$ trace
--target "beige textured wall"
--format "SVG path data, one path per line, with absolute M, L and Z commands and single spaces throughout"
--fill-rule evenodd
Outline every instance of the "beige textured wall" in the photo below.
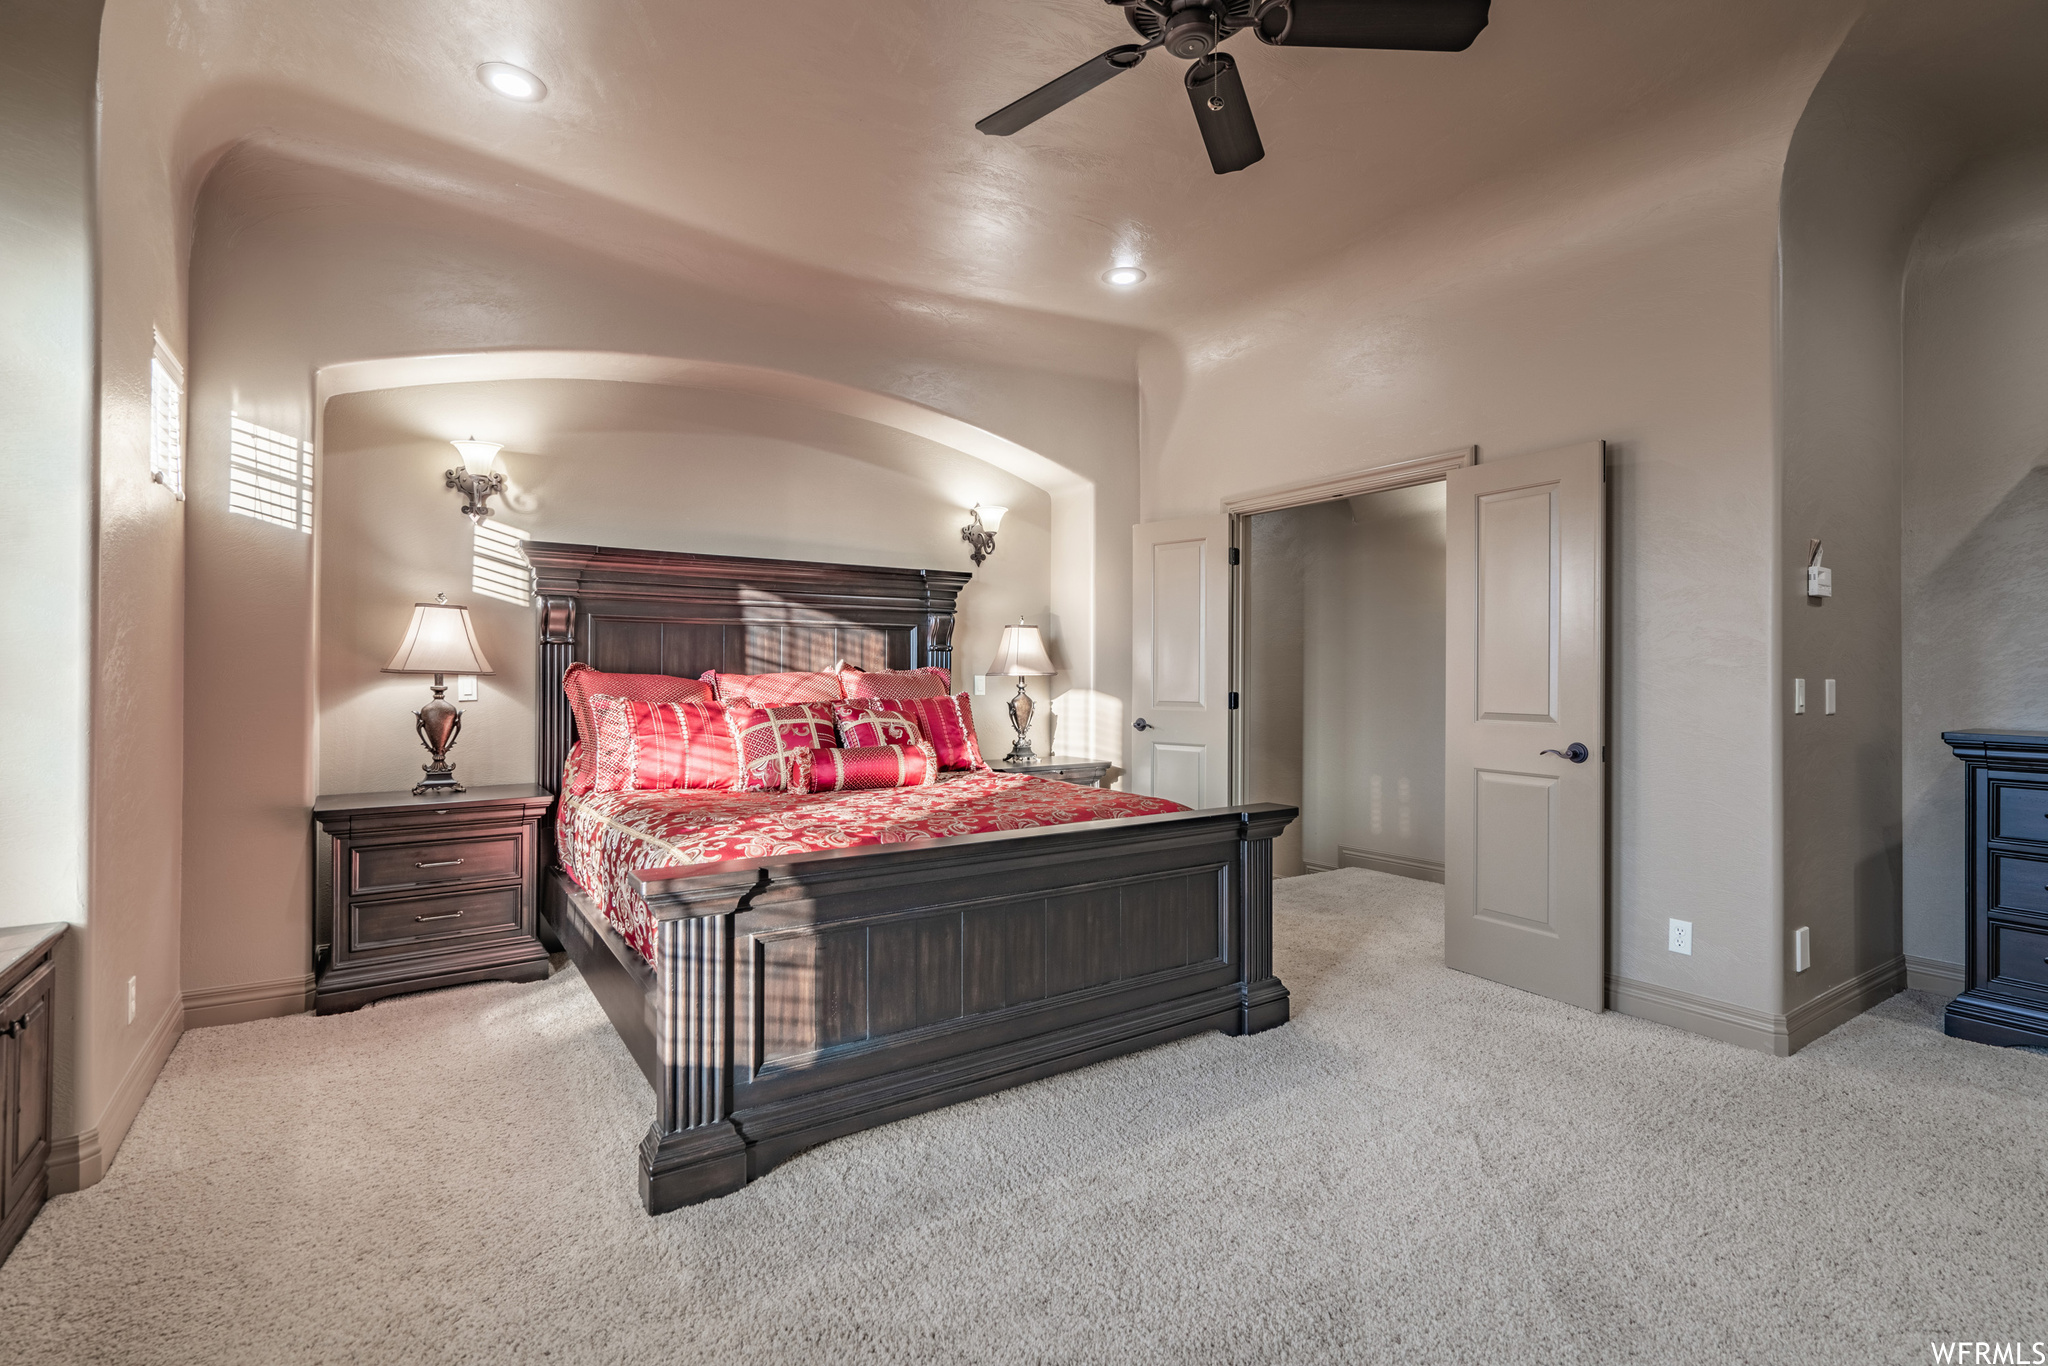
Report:
M 1476 443 L 1485 461 L 1597 437 L 1613 443 L 1614 633 L 1611 971 L 1623 977 L 1768 1013 L 1781 1008 L 1775 639 L 1777 478 L 1773 362 L 1778 173 L 1791 128 L 1834 43 L 1832 36 L 1785 52 L 1765 82 L 1680 117 L 1619 130 L 1569 163 L 1534 170 L 1383 232 L 1290 285 L 1215 316 L 1142 354 L 1145 421 L 1144 515 L 1150 520 L 1213 511 L 1224 496 Z M 1696 949 L 1689 958 L 1666 952 L 1666 918 L 1692 920 Z
M 187 988 L 246 991 L 252 1014 L 286 1009 L 310 961 L 308 803 L 322 784 L 315 738 L 315 561 L 310 537 L 226 512 L 229 411 L 291 435 L 312 435 L 311 378 L 321 366 L 360 359 L 494 348 L 573 348 L 762 365 L 913 400 L 1041 453 L 1093 484 L 1095 555 L 1062 556 L 1036 602 L 1056 601 L 1063 575 L 1093 621 L 1050 620 L 1069 689 L 1120 697 L 1127 687 L 1126 528 L 1136 515 L 1136 392 L 1105 356 L 1101 328 L 1064 332 L 1047 320 L 997 311 L 903 309 L 825 280 L 811 300 L 735 293 L 730 276 L 695 259 L 623 258 L 580 247 L 561 192 L 532 190 L 533 203 L 477 211 L 486 193 L 425 195 L 251 146 L 221 159 L 201 195 L 192 269 L 193 425 L 187 566 L 185 969 Z M 956 538 L 938 563 L 965 564 Z M 490 168 L 441 166 L 446 178 Z
M 976 501 L 1009 505 L 996 548 L 962 596 L 955 640 L 957 677 L 964 692 L 992 656 L 1005 621 L 1045 619 L 1050 503 L 1045 492 L 948 448 L 865 422 L 747 396 L 598 381 L 545 380 L 428 386 L 343 396 L 327 409 L 320 469 L 319 580 L 319 788 L 329 793 L 389 790 L 415 782 L 423 756 L 408 715 L 427 697 L 426 680 L 382 674 L 416 603 L 440 591 L 469 607 L 495 674 L 481 680 L 454 758 L 466 783 L 533 782 L 535 615 L 531 608 L 472 591 L 473 536 L 441 474 L 454 463 L 447 436 L 475 434 L 507 445 L 499 458 L 513 495 L 494 522 L 546 540 L 736 555 L 972 570 L 959 535 L 963 507 Z M 976 700 L 976 725 L 985 737 L 1007 735 L 1003 685 Z
M 2048 160 L 2048 143 L 1987 157 L 1942 192 L 1914 242 L 1906 280 L 1904 622 L 1905 951 L 1914 958 L 1961 966 L 1964 934 L 1961 764 L 1939 738 L 1943 730 L 1977 728 L 2048 730 L 2048 433 Z
M 1303 528 L 1309 509 L 1286 509 L 1247 518 L 1240 527 L 1244 636 L 1242 654 L 1243 793 L 1245 800 L 1302 806 L 1304 799 L 1304 696 L 1306 579 L 1313 545 Z M 1304 874 L 1303 845 L 1304 819 L 1296 819 L 1273 844 L 1275 875 L 1286 877 Z
M 1788 1012 L 1859 976 L 1895 969 L 1901 950 L 1900 562 L 1904 441 L 1901 283 L 1912 232 L 1953 155 L 1941 123 L 1922 101 L 1865 70 L 1853 35 L 1808 104 L 1787 154 L 1782 196 L 1781 375 L 1782 492 L 1779 595 L 1782 649 L 1777 707 L 1784 718 L 1785 998 Z M 1812 538 L 1822 539 L 1834 596 L 1809 598 L 1803 569 Z M 1811 930 L 1813 966 L 1794 972 L 1789 941 L 1800 926 Z M 1794 678 L 1806 679 L 1808 711 L 1792 714 Z M 1836 679 L 1839 711 L 1825 715 L 1824 686 Z

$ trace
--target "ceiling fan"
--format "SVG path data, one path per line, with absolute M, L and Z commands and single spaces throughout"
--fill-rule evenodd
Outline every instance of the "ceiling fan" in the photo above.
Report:
M 1463 51 L 1486 25 L 1490 0 L 1106 0 L 1119 8 L 1144 42 L 1110 49 L 976 123 L 984 134 L 1009 136 L 1137 64 L 1155 47 L 1191 62 L 1183 80 L 1215 172 L 1223 174 L 1243 169 L 1263 158 L 1264 151 L 1234 59 L 1217 45 L 1247 28 L 1273 46 Z

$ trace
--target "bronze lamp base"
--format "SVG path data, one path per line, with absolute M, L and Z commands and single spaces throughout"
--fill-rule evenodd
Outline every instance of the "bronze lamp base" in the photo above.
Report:
M 424 777 L 412 791 L 419 796 L 460 793 L 467 789 L 454 778 L 454 765 L 445 757 L 453 747 L 461 729 L 462 711 L 445 700 L 445 684 L 443 675 L 436 673 L 432 685 L 433 699 L 416 713 L 416 731 L 422 743 L 432 755 L 432 762 L 423 766 Z

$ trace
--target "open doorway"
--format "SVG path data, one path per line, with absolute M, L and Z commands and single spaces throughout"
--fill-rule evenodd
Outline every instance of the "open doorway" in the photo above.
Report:
M 1440 480 L 1245 515 L 1239 518 L 1242 797 L 1297 806 L 1303 814 L 1274 845 L 1275 873 L 1282 877 L 1356 866 L 1436 882 L 1444 881 L 1446 485 Z

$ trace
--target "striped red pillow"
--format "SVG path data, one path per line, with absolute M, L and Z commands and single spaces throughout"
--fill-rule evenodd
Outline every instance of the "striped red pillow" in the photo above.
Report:
M 986 768 L 975 734 L 970 697 L 963 693 L 953 696 L 900 699 L 886 704 L 901 708 L 918 722 L 926 739 L 936 751 L 942 768 L 949 770 L 978 770 Z
M 569 791 L 576 794 L 591 791 L 595 783 L 597 750 L 595 717 L 590 703 L 593 696 L 604 695 L 648 703 L 709 703 L 715 700 L 712 688 L 700 680 L 657 674 L 616 674 L 599 671 L 584 662 L 573 662 L 565 670 L 562 687 L 570 705 L 581 744 L 574 769 Z
M 812 752 L 809 791 L 816 792 L 862 790 L 922 786 L 936 781 L 939 775 L 937 757 L 928 743 L 821 749 Z
M 925 743 L 923 732 L 917 720 L 901 708 L 882 701 L 870 700 L 835 704 L 833 712 L 842 748 L 917 745 Z
M 738 790 L 742 786 L 735 742 L 723 707 L 711 702 L 650 703 L 598 693 L 590 699 L 596 730 L 594 790 L 601 792 L 678 789 Z

